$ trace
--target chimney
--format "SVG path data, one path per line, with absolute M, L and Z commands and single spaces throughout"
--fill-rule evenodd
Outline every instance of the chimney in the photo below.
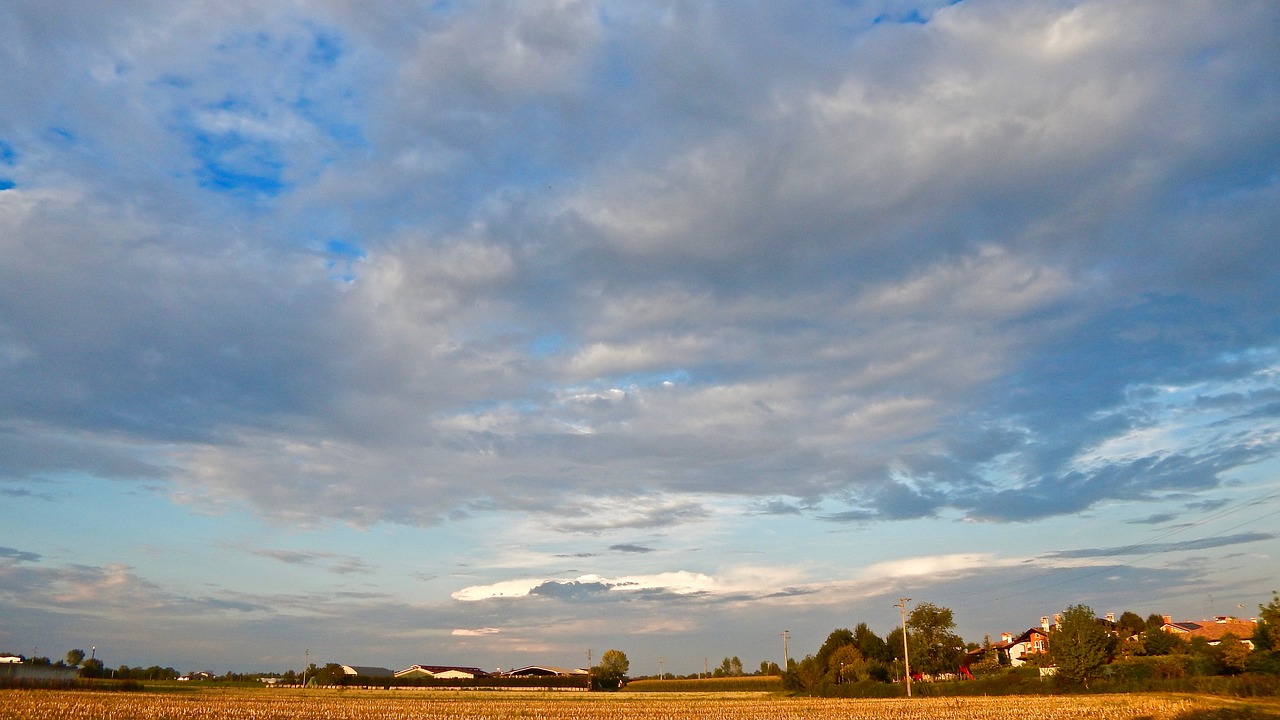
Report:
M 1165 624 L 1168 624 L 1172 622 L 1171 617 L 1170 615 L 1163 615 L 1162 618 Z
M 1001 632 L 1001 642 L 1006 643 L 1010 643 L 1012 640 L 1012 634 L 1008 632 Z

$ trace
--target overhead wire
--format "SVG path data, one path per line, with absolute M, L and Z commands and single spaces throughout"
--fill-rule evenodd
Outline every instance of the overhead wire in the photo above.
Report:
M 1051 568 L 1028 578 L 1021 578 L 979 588 L 960 594 L 960 599 L 988 594 L 1014 586 L 1022 587 L 1019 591 L 1003 595 L 999 599 L 1015 597 L 1058 586 L 1113 570 L 1115 563 L 1089 572 L 1049 583 L 1044 583 L 1031 587 L 1026 587 L 1027 583 L 1096 564 L 1096 560 L 1130 554 L 1146 546 L 1150 546 L 1161 540 L 1185 532 L 1244 510 L 1266 504 L 1280 498 L 1280 491 L 1268 491 L 1257 497 L 1244 500 L 1188 523 L 1183 523 L 1137 543 L 1111 549 L 1081 558 L 1077 563 Z M 1193 541 L 1198 542 L 1220 537 L 1226 533 L 1279 514 L 1278 510 Z M 1128 566 L 1166 552 L 1177 551 L 1178 546 L 1160 549 L 1120 565 Z

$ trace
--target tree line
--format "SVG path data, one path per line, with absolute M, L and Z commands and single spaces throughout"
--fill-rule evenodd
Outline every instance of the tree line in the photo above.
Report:
M 1105 675 L 1124 681 L 1253 673 L 1261 675 L 1280 675 L 1280 594 L 1274 594 L 1270 604 L 1259 605 L 1260 615 L 1250 637 L 1238 637 L 1227 632 L 1213 645 L 1203 637 L 1183 638 L 1164 630 L 1164 617 L 1152 614 L 1145 619 L 1133 612 L 1124 612 L 1115 623 L 1099 619 L 1088 605 L 1073 605 L 1064 611 L 1049 634 L 1047 653 L 1024 656 L 1025 667 L 1038 676 L 1040 667 L 1052 667 L 1059 684 L 1085 687 Z M 956 633 L 953 611 L 927 602 L 918 604 L 907 616 L 905 650 L 901 626 L 881 638 L 863 622 L 851 630 L 843 628 L 832 631 L 815 653 L 794 662 L 782 673 L 784 688 L 794 691 L 822 694 L 836 693 L 837 686 L 853 683 L 882 683 L 900 680 L 905 676 L 904 652 L 914 678 L 921 679 L 989 678 L 1013 671 L 1010 655 L 987 636 L 982 643 L 965 643 Z
M 76 669 L 80 678 L 108 678 L 124 680 L 149 680 L 153 681 L 177 679 L 180 675 L 174 668 L 155 665 L 148 667 L 122 665 L 116 668 L 108 668 L 101 659 L 91 656 L 82 649 L 72 649 L 67 652 L 64 658 L 54 661 L 46 656 L 26 656 L 16 653 L 0 653 L 2 655 L 21 658 L 23 663 L 30 666 L 37 666 Z

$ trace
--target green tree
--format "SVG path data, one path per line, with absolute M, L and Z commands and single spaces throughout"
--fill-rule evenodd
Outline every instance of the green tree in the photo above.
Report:
M 855 645 L 866 660 L 883 663 L 889 662 L 892 658 L 885 640 L 876 635 L 864 622 L 857 625 L 853 632 Z
M 1103 668 L 1110 659 L 1114 643 L 1106 628 L 1098 622 L 1092 609 L 1085 605 L 1073 605 L 1063 612 L 1061 622 L 1051 634 L 1049 640 L 1050 656 L 1057 666 L 1056 676 L 1067 682 L 1081 683 L 1087 688 L 1090 680 L 1101 675 Z
M 347 678 L 347 676 L 341 664 L 336 663 L 328 663 L 314 672 L 314 675 L 309 674 L 309 683 L 313 682 L 318 685 L 336 685 L 343 684 Z
M 1139 637 L 1139 642 L 1135 649 L 1135 654 L 1147 656 L 1160 656 L 1185 653 L 1187 649 L 1185 641 L 1173 633 L 1165 631 L 1159 627 L 1154 628 L 1148 627 Z
M 1259 617 L 1252 640 L 1255 649 L 1259 651 L 1280 651 L 1280 594 L 1273 590 L 1273 599 L 1266 605 L 1259 605 Z
M 1123 636 L 1127 637 L 1137 635 L 1144 631 L 1146 627 L 1144 620 L 1138 614 L 1131 611 L 1126 611 L 1120 616 L 1117 625 Z
M 730 658 L 727 656 L 722 659 L 721 663 L 713 672 L 714 677 L 727 677 L 731 675 L 732 665 Z
M 758 674 L 764 676 L 780 676 L 782 672 L 778 664 L 775 662 L 764 660 L 766 661 L 761 661 Z
M 965 653 L 963 640 L 953 632 L 955 624 L 952 611 L 948 608 L 937 606 L 931 603 L 920 603 L 909 614 L 907 621 L 910 662 L 913 669 L 931 675 L 956 672 L 964 658 Z
M 66 664 L 73 667 L 78 667 L 84 660 L 87 654 L 81 649 L 72 649 L 66 653 Z
M 792 663 L 792 667 L 783 676 L 783 687 L 789 690 L 810 692 L 816 690 L 826 683 L 831 681 L 827 668 L 819 664 L 815 656 L 809 655 L 802 660 Z
M 81 677 L 92 678 L 103 677 L 104 664 L 101 659 L 93 658 L 84 660 L 80 673 Z
M 817 651 L 815 659 L 820 667 L 829 669 L 831 656 L 839 649 L 846 646 L 851 646 L 855 644 L 855 634 L 847 628 L 841 628 L 832 631 Z
M 1250 672 L 1280 674 L 1280 595 L 1273 590 L 1273 599 L 1266 605 L 1259 605 L 1259 619 L 1252 638 L 1254 650 L 1247 658 L 1246 669 Z
M 869 675 L 868 663 L 854 645 L 844 645 L 831 654 L 828 660 L 829 673 L 834 679 L 836 683 L 852 682 L 866 679 Z
M 1239 638 L 1232 633 L 1226 633 L 1221 637 L 1217 648 L 1221 663 L 1226 673 L 1234 675 L 1245 671 L 1250 652 L 1250 648 Z
M 619 682 L 623 680 L 629 670 L 629 661 L 624 652 L 611 648 L 603 653 L 599 664 L 591 670 L 593 677 L 606 681 Z

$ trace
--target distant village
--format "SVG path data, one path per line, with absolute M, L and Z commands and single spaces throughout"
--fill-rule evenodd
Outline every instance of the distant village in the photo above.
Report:
M 273 686 L 393 686 L 416 687 L 449 686 L 503 686 L 585 690 L 593 687 L 593 673 L 601 675 L 599 668 L 529 665 L 505 671 L 487 671 L 475 666 L 416 664 L 397 670 L 387 667 L 330 662 L 322 666 L 310 664 L 302 671 L 218 676 L 208 670 L 181 674 L 171 668 L 107 668 L 94 654 L 87 658 L 80 649 L 69 652 L 66 661 L 0 652 L 0 680 L 27 682 L 63 682 L 83 678 L 111 678 L 119 680 L 175 680 L 180 682 L 251 679 Z M 1251 653 L 1259 623 L 1257 618 L 1244 619 L 1221 615 L 1207 620 L 1173 620 L 1171 616 L 1152 615 L 1145 619 L 1130 612 L 1119 620 L 1111 612 L 1092 620 L 1121 645 L 1145 637 L 1146 654 L 1163 654 L 1154 648 L 1161 637 L 1163 642 L 1213 648 L 1228 640 Z M 1062 614 L 1041 616 L 1040 622 L 1019 633 L 1002 632 L 997 640 L 988 637 L 983 644 L 970 643 L 966 648 L 957 648 L 958 665 L 935 678 L 913 668 L 914 680 L 971 678 L 982 662 L 1015 669 L 1029 665 L 1040 669 L 1040 675 L 1053 675 L 1056 669 L 1050 659 L 1050 645 L 1061 628 Z M 698 673 L 696 677 L 744 674 L 740 661 L 727 659 L 715 673 Z M 777 663 L 762 662 L 758 675 L 783 674 Z M 788 657 L 786 668 L 793 673 L 815 659 L 811 655 L 799 663 Z M 625 654 L 609 650 L 622 658 L 622 672 L 615 672 L 608 682 L 620 681 L 626 670 Z M 844 681 L 844 664 L 841 660 L 839 681 Z M 883 646 L 893 651 L 891 641 Z M 895 663 L 903 656 L 897 653 Z

